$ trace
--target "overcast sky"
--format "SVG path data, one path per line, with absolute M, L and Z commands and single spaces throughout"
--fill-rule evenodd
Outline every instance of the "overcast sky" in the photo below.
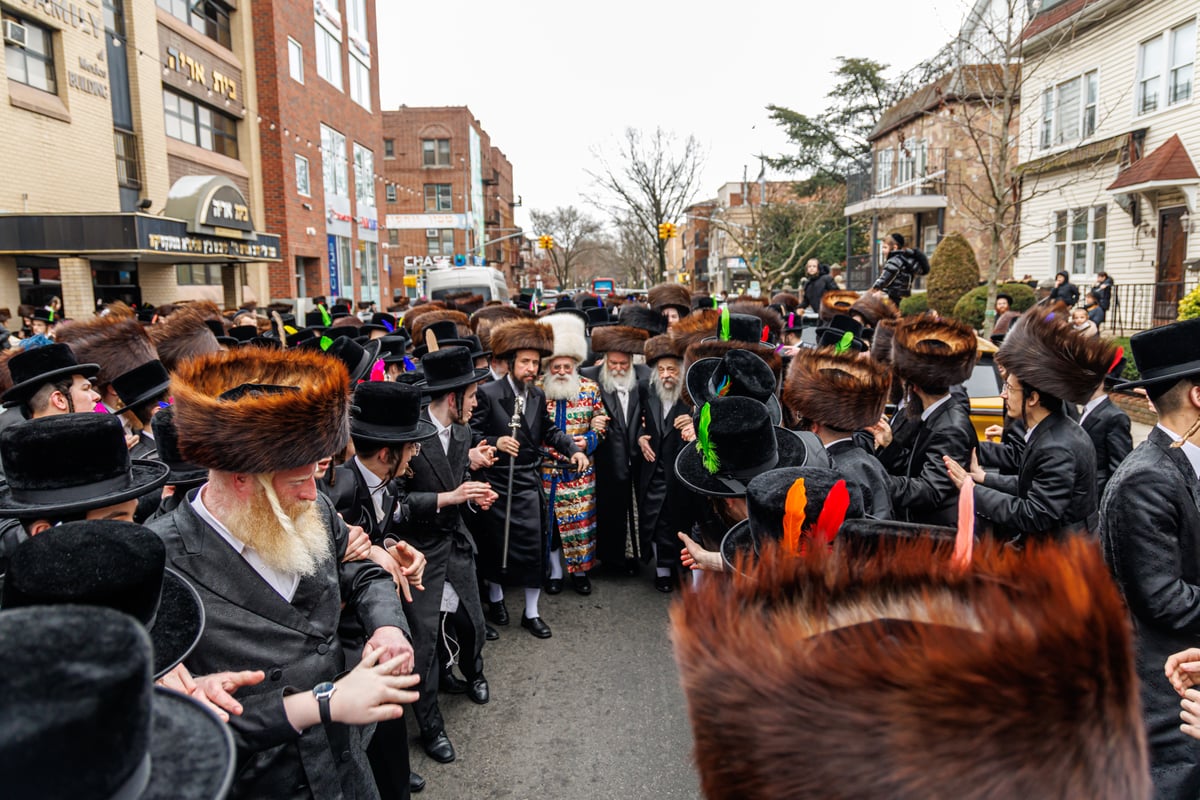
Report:
M 701 196 L 712 197 L 722 183 L 741 179 L 744 165 L 749 165 L 751 180 L 757 175 L 756 153 L 781 153 L 787 141 L 768 117 L 766 106 L 773 103 L 811 114 L 823 109 L 838 56 L 872 57 L 897 69 L 907 68 L 930 56 L 954 34 L 966 9 L 962 0 L 824 0 L 800 2 L 753 0 L 713 3 L 612 0 L 602 3 L 461 0 L 451 4 L 378 1 L 382 107 L 467 105 L 513 165 L 515 194 L 524 197 L 517 224 L 528 224 L 528 210 L 587 204 L 596 147 L 612 153 L 625 127 L 653 130 L 658 125 L 683 137 L 695 135 L 706 153 Z

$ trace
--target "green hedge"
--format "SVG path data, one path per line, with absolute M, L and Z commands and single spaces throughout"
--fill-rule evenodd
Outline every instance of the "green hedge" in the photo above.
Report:
M 925 284 L 927 291 L 929 307 L 944 315 L 953 315 L 959 299 L 979 283 L 980 272 L 973 250 L 967 240 L 961 234 L 951 233 L 941 240 L 930 258 L 930 271 Z
M 1178 304 L 1178 313 L 1177 320 L 1181 321 L 1196 318 L 1200 318 L 1200 287 L 1198 287 L 1186 295 Z
M 901 299 L 899 306 L 900 313 L 904 316 L 911 316 L 923 314 L 928 310 L 928 300 L 925 292 L 920 292 Z
M 975 288 L 960 297 L 954 306 L 952 317 L 980 330 L 983 325 L 988 286 L 984 285 Z M 1011 296 L 1013 310 L 1023 312 L 1032 306 L 1036 300 L 1034 290 L 1025 283 L 1009 283 L 1000 285 L 997 289 L 997 294 L 1007 294 Z

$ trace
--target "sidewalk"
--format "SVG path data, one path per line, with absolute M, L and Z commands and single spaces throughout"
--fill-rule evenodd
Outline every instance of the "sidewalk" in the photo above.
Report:
M 1131 435 L 1134 448 L 1145 440 L 1154 426 L 1138 422 L 1131 419 Z

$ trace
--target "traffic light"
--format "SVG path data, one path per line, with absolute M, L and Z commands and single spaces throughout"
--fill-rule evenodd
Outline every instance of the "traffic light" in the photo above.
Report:
M 554 246 L 554 241 L 552 235 L 541 235 L 538 240 L 539 247 L 544 250 L 551 250 Z
M 664 240 L 671 238 L 675 238 L 678 234 L 678 228 L 674 223 L 668 222 L 663 222 L 658 225 L 658 238 Z

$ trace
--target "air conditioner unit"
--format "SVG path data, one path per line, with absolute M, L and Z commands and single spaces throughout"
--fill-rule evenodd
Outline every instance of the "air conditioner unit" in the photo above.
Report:
M 23 48 L 27 46 L 27 31 L 26 27 L 12 20 L 5 20 L 3 23 L 3 36 L 5 43 L 15 45 Z
M 430 239 L 434 239 L 439 238 L 440 234 L 438 229 L 426 229 L 426 237 Z

